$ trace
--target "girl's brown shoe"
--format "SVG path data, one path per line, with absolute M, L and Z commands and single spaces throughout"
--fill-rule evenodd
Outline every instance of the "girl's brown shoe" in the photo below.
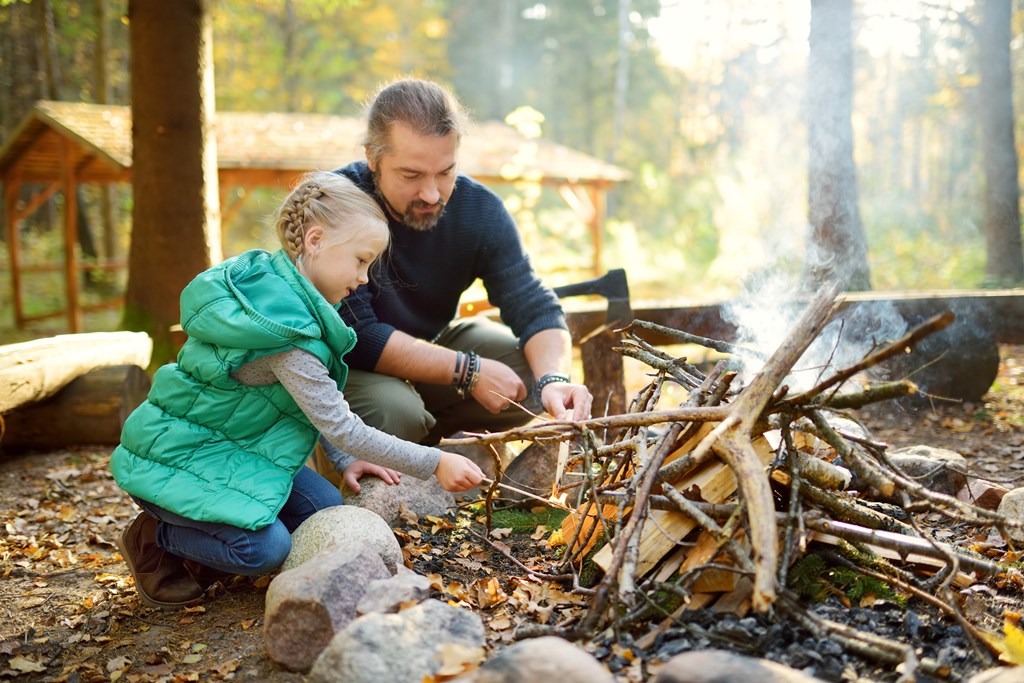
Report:
M 156 543 L 156 531 L 160 520 L 146 512 L 141 512 L 118 538 L 118 547 L 134 579 L 137 592 L 144 603 L 152 607 L 167 610 L 177 610 L 197 603 L 202 599 L 204 592 L 186 570 L 182 559 L 160 548 Z

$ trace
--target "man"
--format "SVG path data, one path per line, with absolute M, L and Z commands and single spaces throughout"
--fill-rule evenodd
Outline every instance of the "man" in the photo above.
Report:
M 499 431 L 529 422 L 532 416 L 514 403 L 561 418 L 584 419 L 590 415 L 592 396 L 585 386 L 570 381 L 571 341 L 558 298 L 539 279 L 531 265 L 514 222 L 498 195 L 457 171 L 457 151 L 468 121 L 455 97 L 438 83 L 408 78 L 383 87 L 370 105 L 365 143 L 366 160 L 337 169 L 378 200 L 388 216 L 393 243 L 370 281 L 344 300 L 339 313 L 358 335 L 357 345 L 345 358 L 351 370 L 345 392 L 351 407 L 366 423 L 409 441 L 432 444 L 457 431 Z M 481 318 L 455 320 L 461 294 L 480 277 L 492 303 L 498 307 L 504 326 Z

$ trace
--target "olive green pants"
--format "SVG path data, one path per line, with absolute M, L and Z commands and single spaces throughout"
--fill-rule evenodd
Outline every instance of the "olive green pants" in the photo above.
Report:
M 350 408 L 368 425 L 412 442 L 435 445 L 440 439 L 460 431 L 501 431 L 526 424 L 533 416 L 514 405 L 497 414 L 491 413 L 470 396 L 461 399 L 454 388 L 448 385 L 413 383 L 384 374 L 352 370 L 343 391 Z M 500 361 L 516 371 L 530 390 L 522 405 L 535 414 L 544 411 L 534 389 L 535 379 L 517 340 L 508 328 L 482 317 L 455 321 L 433 342 L 452 350 L 473 351 L 482 357 Z M 313 459 L 314 467 L 319 473 L 338 484 L 341 480 L 318 447 Z

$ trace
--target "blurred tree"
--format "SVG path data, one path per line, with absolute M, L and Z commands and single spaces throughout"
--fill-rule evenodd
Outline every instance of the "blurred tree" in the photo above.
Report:
M 129 14 L 132 63 L 131 84 L 133 115 L 133 174 L 134 196 L 133 223 L 123 329 L 147 331 L 154 340 L 152 367 L 167 363 L 177 355 L 170 328 L 180 321 L 179 298 L 181 290 L 196 275 L 220 260 L 219 219 L 216 146 L 212 131 L 214 112 L 212 42 L 209 0 L 129 0 Z
M 447 24 L 444 18 L 445 0 L 370 2 L 366 0 L 289 0 L 218 0 L 213 10 L 218 109 L 237 111 L 296 111 L 354 115 L 382 82 L 412 71 L 444 80 L 448 74 L 446 55 Z
M 846 289 L 856 291 L 870 289 L 866 242 L 858 205 L 857 176 L 853 156 L 853 134 L 851 121 L 853 86 L 852 0 L 812 0 L 807 100 L 808 152 L 808 192 L 810 233 L 806 247 L 804 278 L 806 287 L 813 291 L 823 284 L 838 282 Z
M 1019 163 L 1015 140 L 1013 102 L 1013 84 L 1010 55 L 1012 8 L 1012 0 L 983 0 L 979 39 L 980 51 L 980 111 L 982 134 L 984 178 L 984 218 L 987 253 L 985 277 L 987 286 L 1015 286 L 1024 283 L 1024 254 L 1022 250 L 1019 176 Z

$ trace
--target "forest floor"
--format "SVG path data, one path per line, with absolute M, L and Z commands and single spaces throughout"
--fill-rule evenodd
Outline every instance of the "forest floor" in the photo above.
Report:
M 197 607 L 181 612 L 163 612 L 140 605 L 114 538 L 137 512 L 129 498 L 114 484 L 107 469 L 108 448 L 79 448 L 61 451 L 0 455 L 0 510 L 6 529 L 0 540 L 0 680 L 92 682 L 121 680 L 135 683 L 210 680 L 301 681 L 306 677 L 279 669 L 264 653 L 262 631 L 265 590 L 269 580 L 237 579 Z M 486 543 L 480 509 L 465 510 L 458 518 L 409 520 L 397 530 L 410 566 L 433 579 L 441 597 L 476 610 L 486 625 L 490 650 L 508 643 L 539 623 L 553 623 L 586 607 L 567 587 L 545 586 L 525 579 L 524 565 L 541 568 L 554 564 L 544 528 L 492 534 Z M 874 437 L 895 447 L 922 444 L 953 449 L 966 457 L 977 475 L 1013 487 L 1024 473 L 1024 347 L 1003 347 L 999 380 L 981 404 L 943 403 L 914 411 L 881 403 L 860 412 Z M 779 640 L 779 627 L 762 618 L 731 621 L 732 642 L 713 623 L 724 623 L 722 615 L 691 613 L 694 627 L 688 630 L 690 641 L 657 640 L 648 650 L 632 645 L 628 634 L 605 634 L 587 647 L 624 682 L 644 681 L 685 641 L 765 656 L 802 668 L 828 658 L 828 652 L 793 654 L 793 636 Z M 929 640 L 948 638 L 956 626 L 912 598 L 906 611 L 890 617 L 929 654 Z M 840 668 L 818 666 L 818 675 L 827 680 L 896 681 L 899 674 L 869 662 L 842 657 Z M 1010 588 L 976 590 L 974 610 L 986 613 L 997 631 L 1005 612 L 1021 612 L 1020 595 Z M 957 680 L 984 666 L 962 641 L 942 646 L 961 657 L 949 680 Z M 864 622 L 866 609 L 830 605 L 828 617 L 837 621 Z M 951 527 L 946 535 L 979 533 L 977 529 Z M 787 624 L 783 632 L 800 631 Z

